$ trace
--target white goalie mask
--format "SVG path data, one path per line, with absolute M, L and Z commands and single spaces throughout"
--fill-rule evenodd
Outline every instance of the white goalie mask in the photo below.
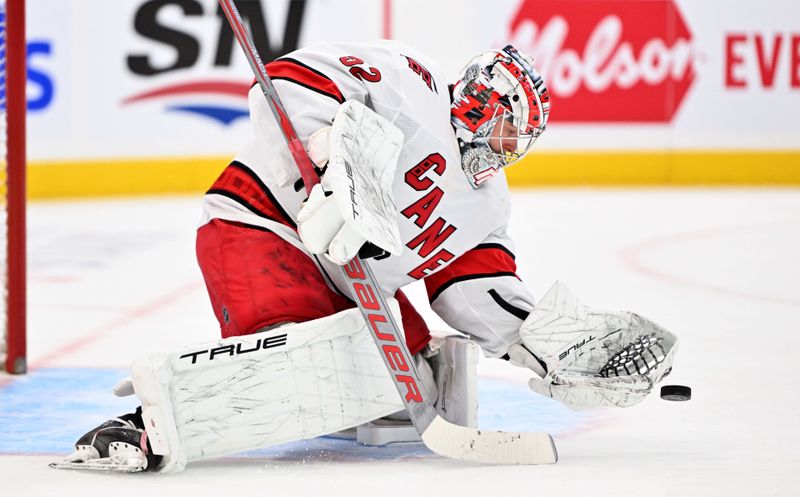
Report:
M 500 169 L 517 161 L 529 151 L 534 142 L 545 130 L 550 108 L 549 94 L 542 78 L 532 65 L 534 59 L 520 54 L 513 46 L 509 45 L 501 50 L 488 51 L 472 59 L 461 72 L 453 90 L 453 102 L 451 106 L 451 121 L 455 129 L 462 156 L 462 167 L 472 186 L 476 188 L 496 174 Z

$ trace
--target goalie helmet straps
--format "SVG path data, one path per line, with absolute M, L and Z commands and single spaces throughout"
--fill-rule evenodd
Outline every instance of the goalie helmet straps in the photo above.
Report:
M 517 161 L 529 151 L 533 143 L 545 130 L 550 108 L 549 93 L 542 78 L 532 65 L 534 59 L 519 53 L 513 46 L 509 45 L 500 50 L 490 50 L 479 55 L 470 61 L 461 72 L 453 88 L 453 102 L 451 106 L 451 121 L 455 129 L 462 156 L 462 166 L 473 188 L 477 188 L 504 167 Z

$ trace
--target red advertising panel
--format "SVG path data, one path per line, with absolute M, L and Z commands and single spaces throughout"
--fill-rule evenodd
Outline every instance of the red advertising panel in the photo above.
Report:
M 694 80 L 692 34 L 676 4 L 670 0 L 524 0 L 512 17 L 511 30 L 515 39 L 530 40 L 527 50 L 535 56 L 536 62 L 549 86 L 554 101 L 552 119 L 563 122 L 641 122 L 670 123 Z

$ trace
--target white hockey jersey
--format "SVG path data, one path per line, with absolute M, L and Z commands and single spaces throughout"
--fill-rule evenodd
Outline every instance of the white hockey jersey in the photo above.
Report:
M 432 307 L 450 326 L 473 337 L 489 357 L 503 356 L 510 345 L 518 341 L 518 326 L 533 307 L 533 297 L 516 275 L 512 243 L 506 234 L 510 205 L 506 180 L 502 172 L 474 191 L 460 166 L 460 153 L 450 121 L 450 94 L 447 83 L 437 65 L 415 50 L 393 40 L 370 43 L 326 43 L 300 49 L 268 64 L 267 69 L 301 141 L 307 145 L 310 134 L 330 124 L 341 102 L 355 98 L 398 126 L 406 139 L 397 165 L 394 194 L 403 249 L 402 255 L 369 261 L 378 282 L 388 296 L 415 280 L 424 279 Z M 264 96 L 257 84 L 250 92 L 251 119 L 256 136 L 239 154 L 205 196 L 203 224 L 216 217 L 269 229 L 305 252 L 296 230 L 296 218 L 306 194 L 300 176 Z M 325 258 L 314 258 L 332 288 L 351 299 L 340 269 Z

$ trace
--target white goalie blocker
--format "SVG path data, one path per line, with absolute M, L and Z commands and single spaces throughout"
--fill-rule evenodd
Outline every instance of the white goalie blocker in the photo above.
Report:
M 403 405 L 361 316 L 357 308 L 309 322 L 289 325 L 251 335 L 224 339 L 172 353 L 147 355 L 135 361 L 132 367 L 133 389 L 142 402 L 144 421 L 153 452 L 164 456 L 160 472 L 182 471 L 187 462 L 324 435 L 355 426 L 402 409 Z M 399 317 L 399 310 L 395 300 L 390 304 Z
M 340 106 L 334 119 L 329 140 L 330 154 L 328 170 L 321 180 L 323 187 L 332 191 L 340 212 L 349 225 L 365 239 L 392 254 L 398 255 L 402 252 L 403 246 L 396 219 L 398 214 L 393 195 L 395 172 L 404 139 L 403 133 L 397 126 L 356 100 L 348 100 Z
M 315 186 L 298 214 L 298 233 L 307 249 L 315 254 L 323 254 L 334 263 L 344 265 L 354 257 L 366 241 L 391 254 L 399 255 L 403 249 L 397 219 L 397 210 L 393 195 L 395 173 L 404 138 L 403 134 L 397 126 L 356 100 L 348 100 L 338 108 L 332 126 L 322 128 L 309 137 L 309 155 L 318 167 L 328 165 L 319 185 Z

